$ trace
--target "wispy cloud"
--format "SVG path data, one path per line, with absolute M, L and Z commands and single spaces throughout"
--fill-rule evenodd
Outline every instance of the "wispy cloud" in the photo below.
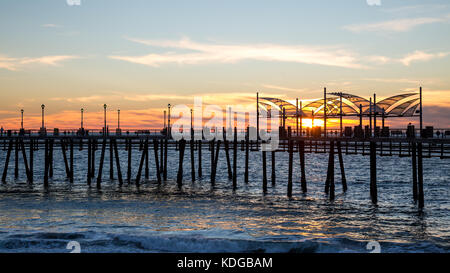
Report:
M 45 24 L 41 25 L 41 27 L 48 28 L 61 28 L 62 26 L 63 25 L 54 24 L 48 23 L 50 24 Z
M 358 33 L 363 32 L 405 32 L 419 26 L 429 24 L 446 22 L 450 20 L 450 14 L 439 17 L 426 17 L 412 18 L 398 19 L 380 22 L 375 23 L 363 24 L 357 24 L 345 26 L 344 25 L 343 29 Z
M 431 53 L 427 53 L 422 51 L 416 51 L 414 52 L 409 54 L 403 58 L 399 60 L 402 63 L 406 66 L 408 66 L 413 62 L 424 61 L 428 61 L 430 60 L 443 58 L 449 55 L 450 55 L 450 52 Z
M 170 63 L 185 64 L 224 63 L 235 63 L 246 60 L 253 60 L 279 62 L 288 62 L 323 65 L 350 68 L 364 68 L 364 65 L 359 63 L 356 54 L 342 48 L 336 47 L 327 47 L 296 45 L 258 44 L 244 44 L 240 45 L 232 44 L 223 44 L 201 43 L 192 41 L 189 39 L 185 38 L 180 40 L 152 40 L 128 39 L 132 41 L 150 46 L 157 47 L 193 51 L 188 53 L 179 53 L 169 52 L 161 54 L 153 53 L 141 56 L 110 56 L 110 58 L 154 67 Z
M 264 88 L 285 91 L 300 92 L 306 90 L 304 89 L 299 89 L 287 87 L 275 85 L 269 84 L 262 84 L 261 86 Z
M 56 66 L 60 65 L 61 62 L 69 60 L 81 58 L 78 56 L 63 55 L 57 56 L 45 56 L 34 58 L 27 57 L 21 58 L 13 58 L 5 56 L 0 56 L 0 69 L 4 69 L 12 71 L 16 71 L 22 69 L 27 66 L 34 64 L 39 64 L 43 65 Z

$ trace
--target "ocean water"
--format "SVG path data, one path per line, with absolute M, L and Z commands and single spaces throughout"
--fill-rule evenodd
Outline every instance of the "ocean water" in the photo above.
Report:
M 169 150 L 168 180 L 159 185 L 156 181 L 153 150 L 149 150 L 150 160 L 150 180 L 142 179 L 140 187 L 126 183 L 120 188 L 117 180 L 109 180 L 109 152 L 106 155 L 101 191 L 96 188 L 94 178 L 92 187 L 88 187 L 86 181 L 87 149 L 81 151 L 75 150 L 75 181 L 71 185 L 67 179 L 60 149 L 55 150 L 54 176 L 47 191 L 43 186 L 43 149 L 35 152 L 35 182 L 30 186 L 26 181 L 24 167 L 20 164 L 20 177 L 14 180 L 14 152 L 11 159 L 7 183 L 0 185 L 0 252 L 70 252 L 66 247 L 70 241 L 79 242 L 82 252 L 240 252 L 250 253 L 307 252 L 370 252 L 366 247 L 369 241 L 379 242 L 382 252 L 450 252 L 450 160 L 424 159 L 424 178 L 425 208 L 420 212 L 412 197 L 411 158 L 378 157 L 377 166 L 379 203 L 375 206 L 371 203 L 369 193 L 369 156 L 344 155 L 348 189 L 347 193 L 342 193 L 339 164 L 336 164 L 336 200 L 330 202 L 324 192 L 328 154 L 306 154 L 308 193 L 302 194 L 300 186 L 299 154 L 294 155 L 294 172 L 293 195 L 291 199 L 286 197 L 288 168 L 287 153 L 277 152 L 276 169 L 276 184 L 272 186 L 270 172 L 271 156 L 268 152 L 268 192 L 264 195 L 262 189 L 261 152 L 250 152 L 250 183 L 244 183 L 244 152 L 238 150 L 238 188 L 233 192 L 232 181 L 228 180 L 225 152 L 221 150 L 215 186 L 209 182 L 210 154 L 207 148 L 203 150 L 203 178 L 192 183 L 190 173 L 190 156 L 188 146 L 185 155 L 183 188 L 179 190 L 176 185 L 178 153 Z M 133 178 L 137 174 L 140 156 L 135 148 L 133 156 Z M 121 150 L 122 172 L 126 178 L 126 152 Z M 0 151 L 0 169 L 2 172 L 7 151 Z M 100 151 L 96 151 L 97 169 Z

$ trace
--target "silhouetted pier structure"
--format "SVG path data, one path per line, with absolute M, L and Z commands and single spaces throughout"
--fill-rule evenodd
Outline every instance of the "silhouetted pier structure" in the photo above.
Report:
M 2 151 L 6 154 L 2 174 L 2 183 L 7 183 L 8 170 L 13 167 L 15 178 L 19 176 L 19 164 L 23 164 L 28 182 L 34 183 L 35 171 L 44 172 L 43 187 L 49 187 L 49 180 L 53 175 L 54 158 L 56 153 L 61 153 L 67 178 L 71 184 L 74 180 L 74 161 L 78 160 L 74 155 L 74 148 L 87 153 L 86 172 L 86 183 L 100 188 L 104 179 L 103 168 L 106 163 L 110 165 L 109 179 L 113 179 L 116 173 L 119 186 L 125 183 L 135 183 L 138 187 L 143 176 L 148 180 L 150 171 L 155 172 L 158 183 L 167 180 L 167 168 L 178 168 L 176 183 L 181 188 L 185 180 L 194 181 L 203 176 L 202 165 L 202 153 L 208 148 L 211 159 L 210 181 L 214 186 L 218 160 L 226 160 L 230 185 L 235 190 L 238 186 L 237 159 L 238 149 L 245 155 L 245 169 L 242 180 L 245 184 L 249 182 L 248 161 L 250 152 L 261 152 L 262 189 L 265 194 L 267 190 L 267 151 L 262 151 L 261 147 L 262 141 L 250 141 L 247 133 L 243 140 L 237 140 L 237 130 L 234 129 L 234 139 L 202 140 L 185 140 L 175 141 L 165 135 L 143 131 L 134 134 L 78 135 L 74 134 L 46 135 L 27 135 L 13 134 L 0 136 Z M 412 195 L 422 209 L 424 205 L 423 187 L 424 183 L 423 170 L 423 158 L 431 158 L 450 159 L 450 139 L 442 138 L 388 137 L 370 137 L 364 138 L 332 136 L 300 136 L 289 128 L 287 134 L 280 139 L 278 150 L 269 151 L 272 163 L 271 170 L 271 183 L 276 184 L 276 155 L 279 154 L 278 162 L 288 162 L 289 166 L 287 196 L 292 197 L 293 177 L 293 157 L 298 153 L 301 173 L 300 185 L 303 192 L 307 193 L 307 179 L 305 171 L 309 164 L 305 160 L 305 153 L 329 153 L 327 176 L 323 189 L 332 201 L 335 197 L 335 157 L 337 156 L 341 173 L 343 190 L 347 191 L 343 155 L 361 155 L 369 157 L 370 178 L 369 191 L 373 203 L 377 203 L 377 187 L 376 170 L 377 160 L 387 156 L 411 157 Z M 167 166 L 168 149 L 177 150 L 179 157 L 178 166 Z M 34 158 L 36 153 L 43 153 L 45 159 L 44 170 L 35 170 Z M 183 177 L 184 160 L 191 160 L 191 178 Z M 137 174 L 131 172 L 132 159 L 135 155 L 140 158 Z M 149 170 L 149 160 L 154 160 L 157 170 Z M 119 148 L 128 152 L 126 158 L 120 158 Z M 198 162 L 195 162 L 194 152 L 198 154 Z M 186 157 L 186 147 L 188 147 L 190 156 Z M 105 162 L 105 156 L 108 152 L 109 162 Z M 121 168 L 123 162 L 126 162 L 126 170 Z

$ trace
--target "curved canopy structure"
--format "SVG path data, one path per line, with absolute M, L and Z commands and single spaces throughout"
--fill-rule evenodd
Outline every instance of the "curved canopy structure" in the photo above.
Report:
M 371 101 L 356 95 L 338 92 L 340 93 L 329 93 L 330 97 L 327 98 L 326 105 L 326 112 L 328 117 L 351 116 L 369 116 L 370 112 L 375 113 L 380 116 L 384 115 L 385 118 L 392 117 L 411 117 L 416 114 L 416 110 L 420 102 L 417 93 L 409 93 L 392 96 L 384 99 L 374 105 Z M 277 98 L 264 97 L 260 99 L 260 107 L 265 109 L 270 108 L 275 108 L 280 111 L 285 110 L 287 118 L 297 117 L 297 107 L 289 101 Z M 319 116 L 323 116 L 324 112 L 324 99 L 318 99 L 313 101 L 303 102 L 301 107 L 298 108 L 298 115 L 304 117 Z

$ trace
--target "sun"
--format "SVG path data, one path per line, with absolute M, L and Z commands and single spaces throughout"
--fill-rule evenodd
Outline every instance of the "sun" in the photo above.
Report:
M 302 126 L 305 128 L 312 128 L 314 125 L 314 127 L 319 126 L 323 127 L 324 123 L 323 120 L 319 119 L 314 119 L 314 124 L 312 120 L 313 119 L 303 119 L 302 122 Z

